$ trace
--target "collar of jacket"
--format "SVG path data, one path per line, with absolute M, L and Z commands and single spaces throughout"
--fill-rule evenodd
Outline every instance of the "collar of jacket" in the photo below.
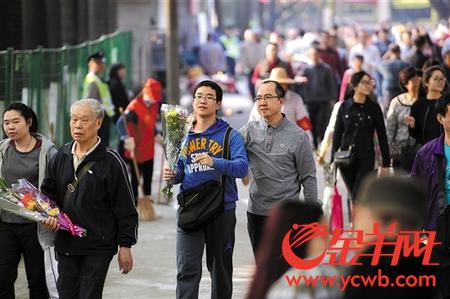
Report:
M 100 160 L 104 158 L 106 154 L 107 150 L 107 148 L 103 141 L 100 142 L 100 143 L 94 151 L 87 156 L 86 157 L 82 162 L 83 164 L 86 162 L 96 160 Z M 72 146 L 75 141 L 72 141 L 72 142 L 65 144 L 63 148 L 63 153 L 69 157 L 70 159 L 74 159 L 71 151 L 72 147 Z
M 433 142 L 432 149 L 434 155 L 439 155 L 443 156 L 444 154 L 444 134 L 440 134 L 442 135 L 438 138 L 432 141 Z

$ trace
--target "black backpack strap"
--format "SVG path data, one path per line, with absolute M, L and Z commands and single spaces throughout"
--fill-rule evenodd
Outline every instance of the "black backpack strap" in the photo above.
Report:
M 64 196 L 64 198 L 63 203 L 71 197 L 72 193 L 74 193 L 78 185 L 81 180 L 89 170 L 96 162 L 97 161 L 90 161 L 85 164 L 84 164 L 82 168 L 78 168 L 75 175 L 73 180 L 69 185 L 68 183 Z
M 228 127 L 225 134 L 224 138 L 223 147 L 222 158 L 229 160 L 230 158 L 230 154 L 229 141 L 232 130 L 232 128 L 230 127 Z
M 229 126 L 226 131 L 224 137 L 223 145 L 222 158 L 226 160 L 229 160 L 230 158 L 230 146 L 229 142 L 232 130 L 233 129 Z M 222 174 L 221 173 L 221 179 L 222 185 L 224 188 L 225 184 L 225 180 L 226 176 Z
M 439 211 L 440 213 L 444 211 L 445 207 L 445 195 L 444 182 L 445 178 L 443 166 L 443 156 L 441 155 L 436 155 L 436 164 L 438 177 L 439 191 L 439 197 L 438 195 L 439 203 Z

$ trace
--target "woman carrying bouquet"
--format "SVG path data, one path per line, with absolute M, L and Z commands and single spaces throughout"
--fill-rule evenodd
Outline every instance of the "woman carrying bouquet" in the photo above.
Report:
M 50 232 L 39 229 L 38 224 L 1 210 L 0 235 L 0 283 L 0 298 L 15 298 L 14 284 L 18 274 L 17 270 L 22 255 L 23 255 L 29 291 L 29 298 L 35 298 L 58 298 L 56 287 L 57 268 L 52 245 L 52 236 Z M 35 186 L 39 188 L 45 176 L 46 164 L 57 149 L 46 137 L 37 133 L 38 124 L 35 112 L 27 105 L 20 103 L 11 103 L 3 113 L 3 130 L 7 137 L 0 142 L 0 175 L 8 185 L 16 183 L 18 179 L 25 178 Z M 46 276 L 47 280 L 48 290 L 46 284 Z

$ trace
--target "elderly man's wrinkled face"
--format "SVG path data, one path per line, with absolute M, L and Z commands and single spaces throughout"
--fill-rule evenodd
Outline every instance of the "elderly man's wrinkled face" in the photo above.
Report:
M 73 140 L 74 140 L 80 143 L 84 143 L 92 141 L 93 139 L 97 137 L 97 133 L 102 123 L 102 119 L 97 117 L 92 109 L 89 105 L 78 105 L 73 108 L 71 113 L 70 126 L 71 133 Z

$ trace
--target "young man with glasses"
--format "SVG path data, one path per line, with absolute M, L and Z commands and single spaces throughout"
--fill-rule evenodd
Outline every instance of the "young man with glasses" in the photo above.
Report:
M 285 200 L 298 200 L 302 185 L 305 199 L 311 202 L 318 202 L 317 189 L 316 170 L 312 150 L 307 133 L 292 122 L 286 119 L 281 110 L 284 101 L 285 93 L 283 87 L 276 81 L 268 80 L 262 82 L 259 87 L 255 99 L 258 111 L 263 119 L 258 121 L 252 121 L 240 129 L 246 148 L 250 164 L 250 169 L 252 174 L 250 184 L 250 197 L 247 215 L 248 219 L 248 230 L 254 254 L 256 254 L 268 212 L 275 203 Z
M 213 81 L 202 81 L 194 88 L 193 105 L 195 120 L 182 150 L 176 171 L 172 171 L 168 168 L 164 169 L 164 180 L 174 179 L 175 184 L 181 183 L 182 192 L 201 185 L 211 180 L 220 181 L 225 175 L 224 206 L 224 212 L 219 215 L 200 229 L 193 231 L 187 231 L 177 227 L 177 283 L 176 298 L 198 298 L 199 284 L 202 274 L 202 260 L 203 252 L 206 245 L 207 263 L 208 269 L 211 274 L 212 285 L 211 298 L 224 298 L 228 299 L 232 297 L 232 256 L 234 247 L 236 218 L 235 213 L 236 203 L 238 196 L 235 178 L 243 178 L 248 173 L 248 161 L 242 137 L 234 130 L 230 132 L 228 147 L 229 158 L 225 159 L 222 155 L 225 147 L 224 137 L 230 125 L 216 116 L 222 101 L 222 89 Z

